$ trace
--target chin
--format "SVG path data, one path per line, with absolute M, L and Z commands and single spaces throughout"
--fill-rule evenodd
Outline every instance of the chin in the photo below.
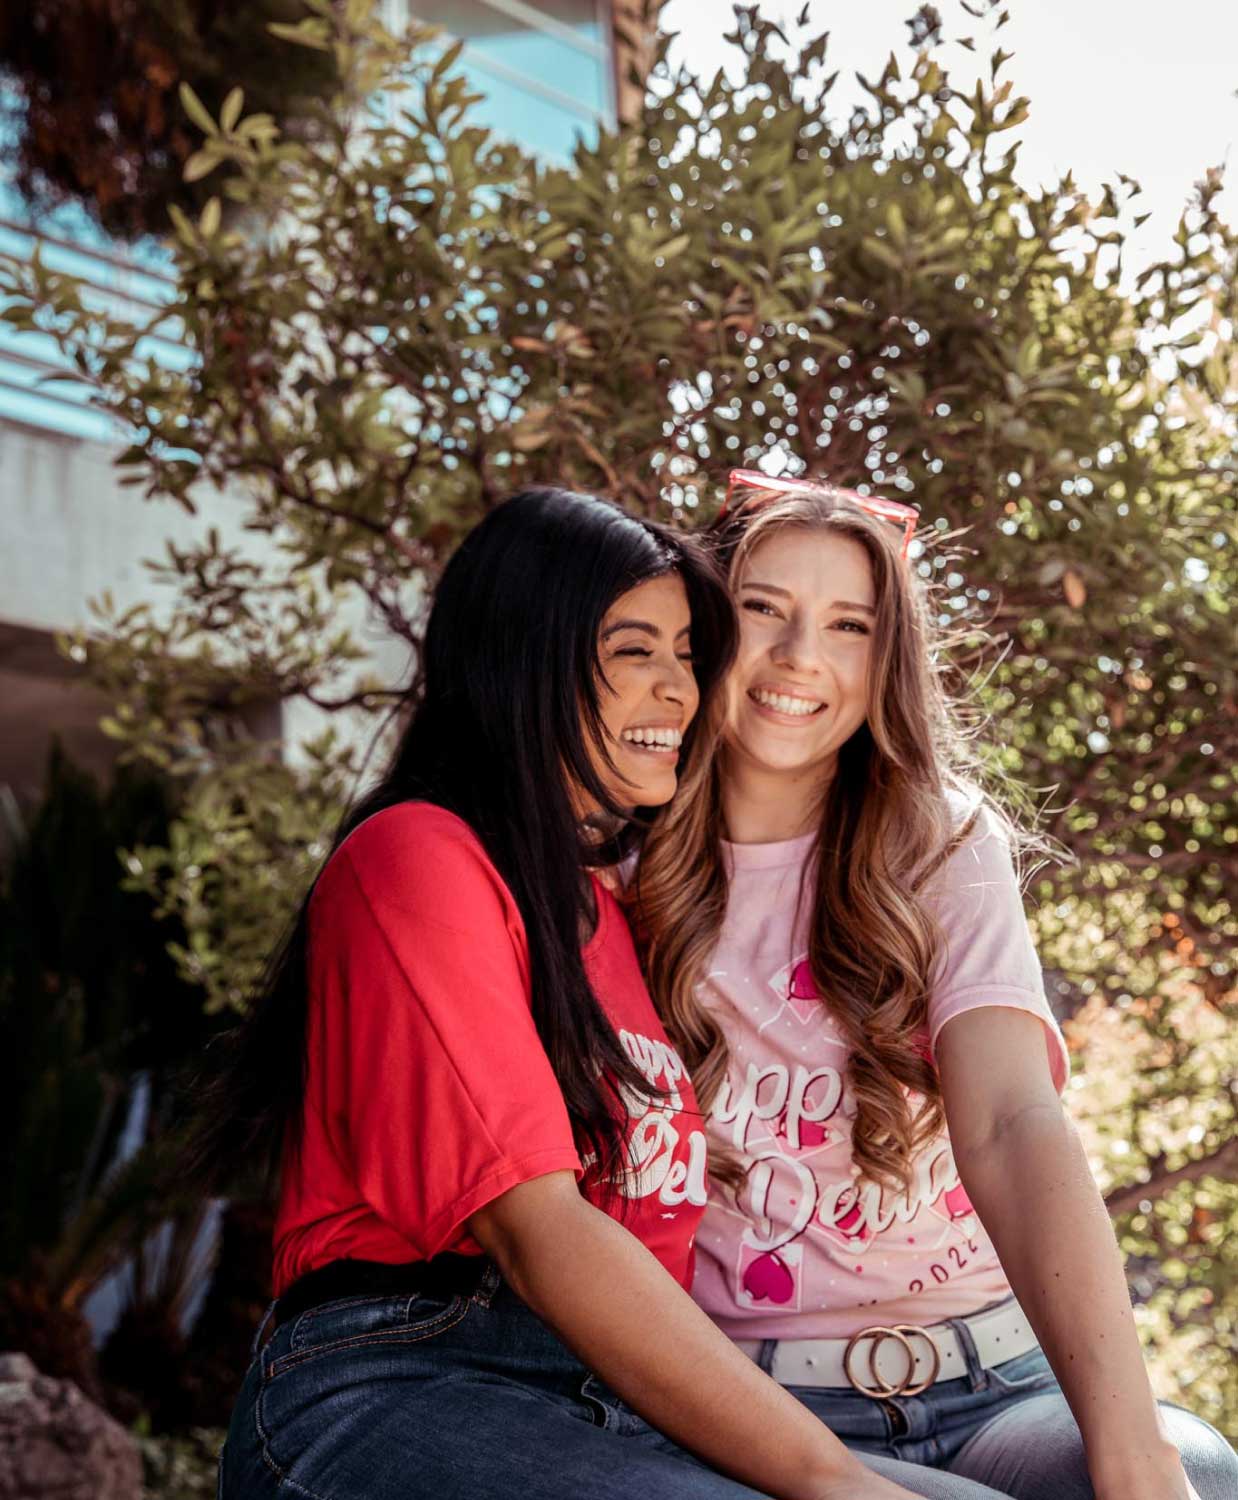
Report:
M 782 773 L 803 772 L 829 761 L 831 754 L 830 747 L 788 744 L 785 738 L 762 731 L 764 726 L 758 726 L 754 732 L 740 733 L 732 731 L 727 737 L 732 750 L 748 761 L 767 770 Z
M 661 781 L 645 785 L 641 785 L 634 789 L 635 799 L 634 805 L 640 807 L 657 807 L 665 805 L 673 799 L 678 787 L 677 777 L 668 784 Z M 629 788 L 629 795 L 633 794 L 633 789 Z

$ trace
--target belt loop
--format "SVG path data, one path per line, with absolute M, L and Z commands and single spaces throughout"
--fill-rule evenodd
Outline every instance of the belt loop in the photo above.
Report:
M 473 1293 L 471 1300 L 481 1307 L 488 1307 L 501 1284 L 501 1274 L 496 1263 L 492 1260 L 486 1260 L 477 1288 Z
M 264 1336 L 271 1321 L 278 1301 L 272 1300 L 268 1305 L 252 1340 L 250 1351 L 250 1362 L 256 1359 L 264 1341 Z
M 956 1317 L 945 1320 L 955 1333 L 964 1357 L 970 1388 L 973 1393 L 988 1389 L 990 1383 L 987 1370 L 982 1365 L 971 1331 L 965 1318 Z
M 763 1339 L 760 1343 L 755 1359 L 758 1366 L 768 1375 L 772 1376 L 774 1359 L 779 1340 Z

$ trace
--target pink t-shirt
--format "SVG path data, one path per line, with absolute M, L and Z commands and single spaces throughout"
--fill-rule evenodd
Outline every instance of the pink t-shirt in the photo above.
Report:
M 694 1298 L 732 1338 L 845 1338 L 874 1323 L 929 1323 L 971 1313 L 1010 1294 L 997 1254 L 962 1188 L 945 1133 L 917 1157 L 911 1194 L 857 1185 L 850 1144 L 853 1107 L 844 1080 L 848 1049 L 814 987 L 807 964 L 806 915 L 797 911 L 802 867 L 813 851 L 814 834 L 773 845 L 723 845 L 731 877 L 727 914 L 701 997 L 725 1029 L 732 1053 L 728 1077 L 712 1105 L 710 1128 L 751 1164 L 737 1211 L 727 1191 L 714 1187 L 698 1237 Z M 1065 1045 L 1048 1006 L 1006 839 L 996 819 L 983 811 L 969 837 L 930 879 L 924 891 L 946 938 L 944 957 L 929 1003 L 929 1044 L 955 1015 L 987 1005 L 1024 1009 L 1042 1019 L 1051 1072 L 1060 1091 L 1069 1073 Z

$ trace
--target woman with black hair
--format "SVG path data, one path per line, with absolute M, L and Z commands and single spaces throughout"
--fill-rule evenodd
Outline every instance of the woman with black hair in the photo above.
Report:
M 870 1471 L 710 1324 L 685 1293 L 706 1186 L 703 1130 L 690 1084 L 653 1011 L 626 926 L 612 896 L 588 870 L 614 862 L 637 838 L 633 812 L 670 801 L 681 754 L 689 775 L 709 748 L 697 702 L 708 704 L 733 654 L 734 620 L 724 588 L 687 542 L 598 501 L 551 489 L 519 493 L 474 529 L 444 571 L 428 626 L 419 701 L 387 777 L 347 818 L 263 997 L 242 1029 L 216 1094 L 204 1154 L 219 1169 L 260 1151 L 280 1166 L 273 1308 L 259 1334 L 220 1462 L 223 1500 L 281 1495 L 343 1500 L 653 1497 L 666 1500 L 732 1500 L 764 1494 L 794 1500 L 893 1500 L 908 1493 Z

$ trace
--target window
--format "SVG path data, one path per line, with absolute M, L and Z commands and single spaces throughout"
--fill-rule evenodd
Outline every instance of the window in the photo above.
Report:
M 476 110 L 479 121 L 546 155 L 566 159 L 579 133 L 590 137 L 599 122 L 609 123 L 614 115 L 610 32 L 604 0 L 444 0 L 406 0 L 408 12 L 449 32 L 466 43 L 462 64 L 486 99 Z

